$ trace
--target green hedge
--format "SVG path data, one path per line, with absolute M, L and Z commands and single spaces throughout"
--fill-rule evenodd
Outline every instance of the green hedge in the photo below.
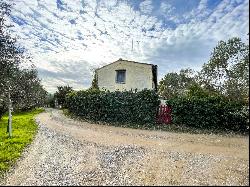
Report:
M 244 131 L 248 130 L 249 124 L 248 108 L 244 107 L 243 103 L 231 101 L 221 96 L 192 97 L 184 96 L 182 97 L 176 98 L 168 100 L 166 104 L 172 106 L 172 111 L 173 123 L 178 124 L 184 124 L 188 126 L 197 127 L 205 129 L 225 129 L 239 131 Z
M 83 118 L 98 121 L 112 122 L 131 123 L 136 123 L 140 124 L 145 123 L 149 123 L 151 124 L 156 122 L 156 117 L 160 101 L 158 95 L 155 91 L 148 90 L 144 90 L 139 92 L 126 91 L 122 92 L 117 91 L 115 92 L 107 92 L 96 90 L 88 90 L 86 91 L 81 91 L 73 92 L 67 95 L 66 100 L 66 104 L 69 111 L 74 114 Z

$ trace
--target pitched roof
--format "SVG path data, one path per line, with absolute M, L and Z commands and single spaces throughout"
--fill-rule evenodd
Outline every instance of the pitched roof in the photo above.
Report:
M 120 58 L 119 60 L 118 58 L 118 60 L 111 63 L 103 66 L 99 68 L 95 69 L 97 70 L 101 69 L 105 67 L 113 64 L 117 62 L 122 61 L 130 62 L 140 64 L 154 66 L 154 64 L 151 64 L 138 62 L 126 60 Z

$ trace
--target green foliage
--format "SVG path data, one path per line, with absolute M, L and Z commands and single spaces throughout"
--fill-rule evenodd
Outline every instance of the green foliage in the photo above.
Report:
M 190 94 L 188 96 L 184 96 L 172 99 L 167 101 L 167 104 L 171 106 L 172 108 L 173 123 L 178 124 L 183 124 L 192 127 L 200 128 L 205 129 L 220 129 L 238 131 L 247 131 L 249 124 L 249 117 L 245 114 L 249 111 L 243 111 L 243 103 L 236 101 L 232 101 L 225 97 L 221 95 L 204 95 L 205 91 L 201 94 L 201 92 L 195 92 L 195 96 Z
M 59 86 L 57 87 L 58 91 L 57 90 L 55 94 L 54 95 L 55 99 L 57 99 L 58 104 L 62 106 L 64 109 L 66 105 L 66 95 L 72 92 L 73 91 L 72 87 L 68 86 Z
M 211 88 L 220 92 L 224 95 L 233 100 L 237 100 L 241 101 L 247 99 L 249 94 L 249 45 L 242 42 L 240 38 L 230 38 L 228 41 L 219 41 L 217 46 L 214 49 L 208 62 L 208 63 L 204 64 L 202 69 L 199 75 L 201 84 L 207 87 L 207 88 Z
M 186 96 L 190 98 L 194 97 L 203 98 L 211 96 L 223 96 L 218 92 L 214 91 L 201 87 L 202 86 L 197 83 L 195 83 L 189 86 L 188 87 L 185 94 L 182 96 Z
M 0 178 L 8 168 L 15 162 L 17 158 L 19 158 L 23 150 L 32 140 L 33 139 L 37 129 L 37 126 L 34 120 L 34 116 L 39 113 L 43 111 L 43 109 L 37 109 L 29 112 L 15 113 L 13 115 L 12 128 L 13 126 L 13 137 L 9 138 L 7 133 L 6 132 L 8 121 L 8 116 L 3 116 L 2 120 L 0 120 Z
M 13 102 L 13 107 L 17 110 L 21 110 L 25 111 L 26 110 L 30 110 L 36 107 L 39 107 L 44 105 L 47 93 L 47 92 L 43 87 L 41 84 L 41 80 L 38 78 L 38 74 L 37 70 L 33 68 L 34 69 L 23 69 L 18 72 L 18 78 L 15 82 L 16 86 L 14 87 L 16 88 L 11 90 L 11 98 Z
M 88 119 L 98 121 L 111 122 L 132 123 L 136 123 L 140 124 L 145 123 L 155 123 L 158 109 L 159 105 L 159 99 L 157 93 L 154 91 L 149 90 L 145 90 L 138 92 L 127 91 L 121 92 L 118 91 L 114 92 L 107 92 L 96 90 L 89 90 L 83 91 L 73 92 L 67 95 L 66 102 L 67 100 L 67 106 L 70 112 L 78 116 Z
M 94 75 L 90 89 L 94 89 L 99 90 L 98 84 L 98 80 L 96 71 L 95 70 Z
M 0 121 L 2 117 L 6 111 L 7 107 L 7 106 L 4 105 L 6 104 L 0 101 Z
M 173 121 L 175 124 L 204 129 L 225 129 L 237 131 L 246 131 L 249 127 L 249 108 L 245 107 L 249 104 L 249 45 L 242 42 L 240 38 L 232 38 L 227 41 L 220 41 L 214 49 L 208 62 L 209 63 L 204 64 L 201 71 L 197 75 L 191 76 L 190 71 L 182 71 L 179 73 L 168 73 L 160 82 L 159 94 L 168 100 L 167 104 L 172 106 Z
M 20 65 L 27 61 L 31 62 L 31 58 L 24 53 L 24 48 L 18 45 L 15 38 L 11 36 L 8 25 L 6 25 L 6 19 L 10 14 L 11 5 L 5 2 L 0 1 L 0 6 L 0 120 L 3 113 L 7 112 L 8 98 L 8 93 L 10 92 L 14 110 L 25 110 L 33 108 L 39 106 L 43 105 L 44 100 L 47 93 L 43 88 L 38 77 L 36 69 L 32 66 L 28 69 L 21 68 Z
M 190 69 L 183 69 L 185 70 L 181 70 L 180 73 L 170 73 L 166 74 L 164 78 L 159 82 L 159 87 L 158 91 L 159 95 L 163 98 L 168 99 L 181 95 L 184 95 L 186 91 L 189 86 L 195 83 L 195 79 L 193 74 L 194 72 Z
M 54 94 L 52 94 L 48 93 L 45 100 L 45 104 L 47 107 L 51 107 L 54 108 L 55 106 L 55 99 Z
M 249 45 L 245 43 L 239 38 L 234 37 L 226 41 L 219 41 L 217 45 L 211 54 L 210 58 L 208 62 L 204 64 L 201 71 L 195 73 L 190 69 L 182 70 L 178 73 L 170 73 L 166 74 L 164 78 L 159 82 L 159 95 L 166 99 L 171 99 L 178 96 L 182 96 L 186 95 L 187 88 L 194 84 L 198 84 L 206 89 L 213 94 L 217 92 L 225 96 L 231 100 L 244 101 L 248 104 L 249 92 Z

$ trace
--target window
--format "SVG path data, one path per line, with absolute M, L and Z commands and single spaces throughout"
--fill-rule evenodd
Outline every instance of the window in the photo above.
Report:
M 116 70 L 116 83 L 125 83 L 126 74 L 126 70 Z

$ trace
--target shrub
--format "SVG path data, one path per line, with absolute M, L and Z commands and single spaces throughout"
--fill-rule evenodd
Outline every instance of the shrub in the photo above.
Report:
M 1 97 L 0 100 L 0 121 L 2 117 L 7 110 L 7 107 L 5 103 L 3 102 L 1 102 Z
M 53 101 L 54 99 L 54 102 L 56 98 L 58 103 L 62 108 L 64 108 L 66 107 L 66 95 L 72 92 L 73 91 L 72 87 L 68 86 L 59 86 L 57 87 L 58 91 L 57 90 L 55 94 L 54 95 Z
M 67 95 L 66 100 L 66 105 L 70 112 L 78 116 L 88 119 L 98 121 L 112 122 L 131 123 L 136 123 L 140 124 L 145 123 L 151 123 L 151 124 L 156 122 L 156 117 L 160 101 L 156 92 L 149 90 L 145 90 L 138 92 L 127 91 L 121 92 L 118 91 L 114 92 L 106 92 L 93 89 L 89 89 L 91 90 L 73 92 Z
M 246 131 L 248 128 L 248 111 L 243 110 L 243 103 L 232 101 L 222 96 L 216 95 L 211 96 L 208 95 L 203 97 L 189 96 L 185 96 L 168 100 L 166 104 L 171 105 L 172 111 L 173 122 L 177 124 L 184 124 L 188 126 L 197 127 L 207 129 L 225 129 L 239 131 Z

